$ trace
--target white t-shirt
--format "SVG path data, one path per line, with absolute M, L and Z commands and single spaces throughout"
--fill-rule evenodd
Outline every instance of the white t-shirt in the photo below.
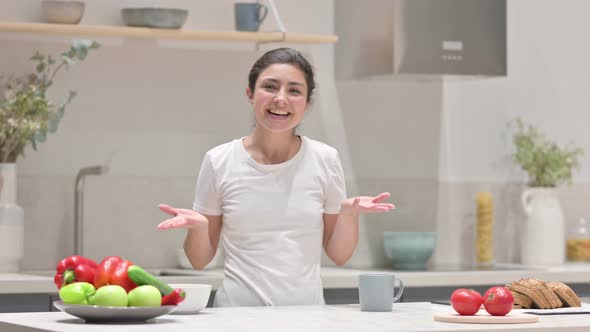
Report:
M 284 163 L 269 165 L 260 164 L 249 155 L 240 139 L 218 146 L 207 152 L 199 172 L 193 209 L 199 213 L 211 215 L 223 215 L 221 239 L 225 257 L 224 279 L 215 296 L 214 306 L 308 305 L 324 304 L 323 291 L 320 274 L 323 228 L 323 214 L 339 214 L 341 202 L 345 199 L 345 181 L 337 150 L 327 145 L 302 136 L 302 143 L 296 155 Z

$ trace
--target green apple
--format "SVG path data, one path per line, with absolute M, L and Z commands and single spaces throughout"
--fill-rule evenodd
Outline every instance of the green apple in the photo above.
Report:
M 59 295 L 60 299 L 65 303 L 70 304 L 82 304 L 80 305 L 91 304 L 90 300 L 95 292 L 95 288 L 92 284 L 85 282 L 75 282 L 62 287 L 60 288 Z
M 124 288 L 118 285 L 107 285 L 101 287 L 97 289 L 92 300 L 94 303 L 94 305 L 101 306 L 126 307 L 128 303 L 127 293 Z
M 137 287 L 132 290 L 127 294 L 128 298 L 128 306 L 148 307 L 161 306 L 162 296 L 159 290 L 155 286 L 149 285 L 143 285 Z

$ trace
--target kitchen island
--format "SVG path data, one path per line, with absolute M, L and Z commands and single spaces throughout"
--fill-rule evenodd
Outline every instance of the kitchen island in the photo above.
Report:
M 550 267 L 527 267 L 520 265 L 503 265 L 494 270 L 411 271 L 369 270 L 329 267 L 322 267 L 321 271 L 326 304 L 343 304 L 358 303 L 358 275 L 362 273 L 373 273 L 378 272 L 393 273 L 404 281 L 405 289 L 401 302 L 434 302 L 447 301 L 453 290 L 460 287 L 470 287 L 483 293 L 491 285 L 501 285 L 525 277 L 534 277 L 548 281 L 561 281 L 568 284 L 582 297 L 590 297 L 590 264 L 565 264 L 560 266 Z M 35 312 L 56 311 L 51 305 L 52 301 L 57 300 L 57 290 L 53 282 L 54 271 L 29 271 L 21 273 L 0 273 L 0 312 Z M 223 273 L 222 269 L 205 270 L 175 269 L 151 269 L 164 281 L 170 283 L 199 283 L 212 285 L 214 291 L 221 284 Z
M 446 323 L 432 321 L 433 313 L 446 308 L 426 302 L 395 303 L 393 312 L 378 313 L 372 312 L 361 312 L 358 305 L 310 306 L 208 308 L 196 315 L 165 315 L 140 324 L 87 324 L 82 320 L 61 312 L 41 313 L 22 313 L 0 314 L 0 332 L 37 332 L 42 331 L 75 332 L 142 331 L 148 332 L 155 331 L 177 332 L 196 331 L 254 331 L 258 332 L 271 331 L 333 331 L 337 332 L 356 331 L 371 332 L 376 331 L 430 331 L 434 332 L 443 331 L 564 331 L 573 332 L 590 331 L 590 316 L 584 315 L 541 316 L 539 322 L 526 324 L 468 324 Z

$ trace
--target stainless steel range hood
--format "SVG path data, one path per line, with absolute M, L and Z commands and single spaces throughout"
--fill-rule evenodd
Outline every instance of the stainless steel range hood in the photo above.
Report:
M 507 74 L 506 61 L 506 0 L 335 0 L 335 29 L 340 41 L 336 44 L 336 79 L 345 79 L 406 76 L 421 77 L 440 77 L 448 75 L 465 76 L 503 76 Z

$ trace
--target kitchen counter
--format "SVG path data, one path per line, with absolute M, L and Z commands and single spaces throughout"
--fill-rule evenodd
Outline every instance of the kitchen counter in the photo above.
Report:
M 393 312 L 377 313 L 360 311 L 358 305 L 316 306 L 216 308 L 208 308 L 196 315 L 165 315 L 141 324 L 84 324 L 82 320 L 61 312 L 43 313 L 22 313 L 0 314 L 0 330 L 8 332 L 36 332 L 40 331 L 73 332 L 143 331 L 147 332 L 164 330 L 168 332 L 205 331 L 254 331 L 258 332 L 273 331 L 335 331 L 339 332 L 354 331 L 366 331 L 370 332 L 385 331 L 421 331 L 425 332 L 460 331 L 556 331 L 580 332 L 590 330 L 590 319 L 585 315 L 540 316 L 539 322 L 526 324 L 458 324 L 437 322 L 432 319 L 433 311 L 438 310 L 437 306 L 426 302 L 395 303 Z
M 386 272 L 393 273 L 398 277 L 403 280 L 406 287 L 450 287 L 457 286 L 466 287 L 470 286 L 502 284 L 526 277 L 533 276 L 547 281 L 556 280 L 568 283 L 590 284 L 590 264 L 565 264 L 560 266 L 550 267 L 525 267 L 517 265 L 504 265 L 501 270 L 479 271 L 411 271 L 365 270 L 331 267 L 322 267 L 322 277 L 325 289 L 358 288 L 358 274 L 366 272 Z M 55 293 L 56 289 L 53 283 L 53 271 L 35 271 L 26 273 L 0 274 L 0 294 L 51 293 Z M 222 269 L 206 270 L 164 269 L 155 271 L 165 275 L 160 277 L 164 281 L 170 283 L 200 283 L 211 284 L 215 290 L 220 285 L 223 275 Z

